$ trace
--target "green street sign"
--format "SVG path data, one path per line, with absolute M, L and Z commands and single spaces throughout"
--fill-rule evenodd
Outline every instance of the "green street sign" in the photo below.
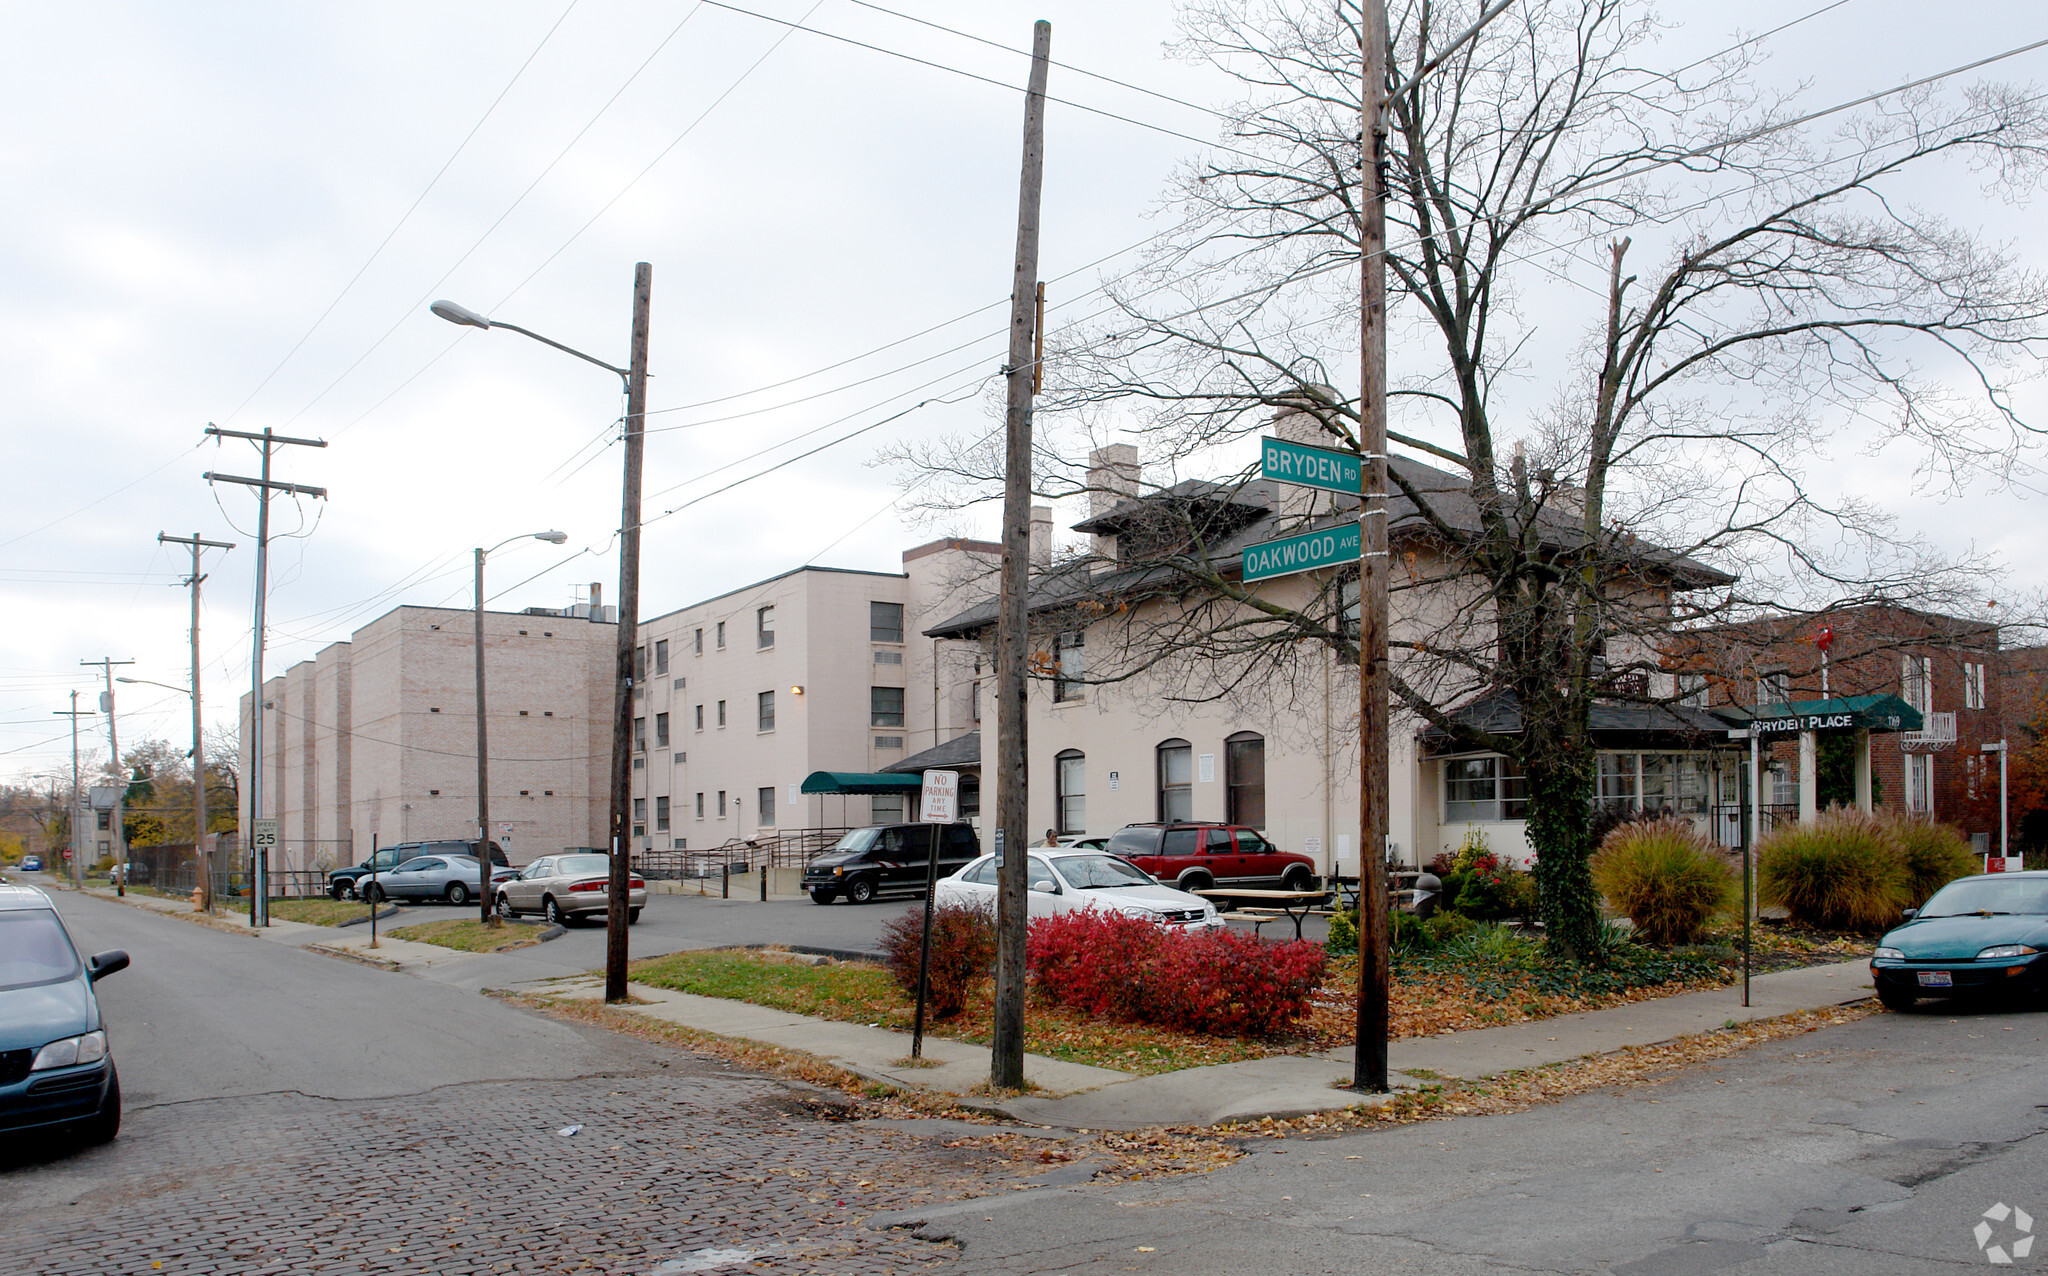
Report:
M 1357 561 L 1360 557 L 1360 528 L 1355 522 L 1250 546 L 1242 550 L 1242 577 L 1247 583 Z
M 1307 446 L 1275 438 L 1264 438 L 1262 442 L 1262 477 L 1356 496 L 1363 491 L 1360 457 L 1354 454 Z

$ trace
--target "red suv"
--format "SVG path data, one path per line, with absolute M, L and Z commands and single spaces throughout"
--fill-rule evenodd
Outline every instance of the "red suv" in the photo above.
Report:
M 1162 881 L 1188 891 L 1221 887 L 1313 889 L 1316 877 L 1315 863 L 1305 855 L 1280 850 L 1253 828 L 1210 823 L 1150 824 L 1127 825 L 1111 837 L 1105 849 L 1130 861 Z

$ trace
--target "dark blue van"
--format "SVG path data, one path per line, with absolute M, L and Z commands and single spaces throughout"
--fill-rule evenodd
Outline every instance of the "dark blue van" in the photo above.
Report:
M 105 1143 L 116 1135 L 120 1120 L 120 1088 L 93 986 L 96 980 L 129 965 L 127 953 L 113 949 L 83 960 L 47 895 L 38 889 L 0 884 L 0 1133 L 12 1144 L 22 1133 L 75 1135 L 90 1143 Z

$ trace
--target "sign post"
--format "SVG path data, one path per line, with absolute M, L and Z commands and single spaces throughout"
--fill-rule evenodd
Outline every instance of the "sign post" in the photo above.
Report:
M 956 771 L 932 770 L 924 772 L 920 798 L 920 819 L 931 826 L 928 847 L 928 862 L 911 1056 L 912 1060 L 921 1059 L 928 992 L 928 978 L 939 846 L 948 825 L 956 820 L 959 775 Z
M 273 817 L 253 819 L 251 823 L 251 849 L 252 859 L 250 885 L 251 899 L 250 923 L 252 927 L 263 925 L 267 914 L 267 899 L 258 899 L 258 889 L 267 889 L 268 875 L 268 863 L 270 852 L 279 842 L 280 820 Z

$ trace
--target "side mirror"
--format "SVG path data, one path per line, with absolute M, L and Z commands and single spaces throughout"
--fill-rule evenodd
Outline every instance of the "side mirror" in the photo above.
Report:
M 1916 917 L 1919 911 L 1919 908 L 1907 908 L 1901 911 L 1905 920 L 1910 920 Z
M 1036 893 L 1053 894 L 1060 894 L 1059 887 L 1055 883 L 1042 879 L 1030 883 L 1030 890 Z
M 101 978 L 126 968 L 130 963 L 129 955 L 124 950 L 109 950 L 93 955 L 87 962 L 89 980 L 95 982 Z

